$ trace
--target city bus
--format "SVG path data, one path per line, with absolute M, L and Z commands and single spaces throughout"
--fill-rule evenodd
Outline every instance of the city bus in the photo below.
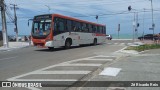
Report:
M 34 46 L 43 47 L 47 47 L 50 49 L 52 49 L 56 47 L 62 47 L 69 48 L 72 46 L 78 46 L 84 44 L 92 44 L 94 45 L 99 44 L 104 42 L 106 38 L 106 26 L 104 25 L 98 24 L 91 22 L 78 19 L 71 17 L 66 16 L 58 14 L 47 14 L 43 15 L 39 15 L 34 17 L 32 26 L 31 35 L 32 41 Z

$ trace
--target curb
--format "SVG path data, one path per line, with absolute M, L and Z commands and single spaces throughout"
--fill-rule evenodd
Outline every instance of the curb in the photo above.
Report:
M 16 47 L 8 48 L 4 48 L 0 49 L 0 51 L 10 51 L 19 49 L 24 48 L 26 48 L 30 46 L 31 45 L 26 45 L 28 46 Z
M 139 52 L 135 50 L 124 50 L 128 47 L 130 46 L 125 46 L 127 47 L 123 48 L 122 49 L 115 52 L 113 53 L 118 53 L 119 52 L 129 54 L 136 55 L 137 54 L 141 54 L 150 50 L 146 50 Z
M 120 58 L 124 57 L 122 56 L 118 56 L 112 61 L 114 62 L 111 62 L 107 63 L 107 62 L 103 64 L 99 67 L 91 71 L 92 72 L 88 74 L 83 76 L 83 77 L 78 80 L 79 81 L 86 81 L 86 83 L 82 84 L 82 86 L 78 87 L 74 87 L 74 85 L 75 85 L 79 84 L 76 82 L 73 84 L 73 87 L 67 87 L 63 90 L 81 90 L 82 89 L 84 85 L 86 85 L 88 80 L 89 81 L 90 81 L 95 77 L 102 71 L 104 70 L 104 67 L 109 66 L 116 62 L 120 60 Z

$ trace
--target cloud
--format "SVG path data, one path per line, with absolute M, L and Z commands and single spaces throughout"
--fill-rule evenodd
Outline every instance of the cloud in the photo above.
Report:
M 22 21 L 32 17 L 36 15 L 49 13 L 49 9 L 50 8 L 51 10 L 50 11 L 52 13 L 59 13 L 65 15 L 74 17 L 77 16 L 83 16 L 81 17 L 75 17 L 78 18 L 91 21 L 96 22 L 95 15 L 99 15 L 99 23 L 102 23 L 107 25 L 107 26 L 111 31 L 108 32 L 115 33 L 115 31 L 113 31 L 117 28 L 117 24 L 120 23 L 122 24 L 122 32 L 127 32 L 125 31 L 129 29 L 131 30 L 133 29 L 132 25 L 133 21 L 133 13 L 127 14 L 107 15 L 110 14 L 114 14 L 123 12 L 128 13 L 128 6 L 131 5 L 133 9 L 135 9 L 139 11 L 141 11 L 141 13 L 139 13 L 139 18 L 142 26 L 143 13 L 144 15 L 143 10 L 144 8 L 149 9 L 151 9 L 151 2 L 148 0 L 104 0 L 16 0 L 16 3 L 20 9 L 16 11 L 20 21 L 21 20 Z M 156 26 L 157 31 L 158 33 L 158 28 L 160 28 L 160 25 L 156 25 L 160 22 L 159 21 L 155 19 L 160 19 L 159 11 L 154 11 L 154 15 Z M 154 9 L 160 10 L 160 0 L 153 0 L 153 5 Z M 151 20 L 150 19 L 146 19 L 145 22 L 147 24 L 145 28 L 146 29 L 148 29 L 148 27 L 151 22 Z M 145 18 L 151 18 L 151 12 L 146 12 L 145 14 Z M 9 5 L 11 3 L 15 3 L 14 0 L 6 0 L 7 5 Z M 143 29 L 141 25 L 140 29 Z M 133 31 L 127 31 L 129 33 Z M 26 24 L 22 26 L 24 27 Z M 22 24 L 25 23 L 24 21 Z M 13 11 L 12 14 L 13 16 Z M 89 17 L 84 17 L 87 16 Z

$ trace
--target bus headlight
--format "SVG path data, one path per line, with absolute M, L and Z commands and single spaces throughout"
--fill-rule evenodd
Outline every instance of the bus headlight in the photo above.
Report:
M 53 41 L 46 41 L 45 46 L 48 47 L 53 47 Z

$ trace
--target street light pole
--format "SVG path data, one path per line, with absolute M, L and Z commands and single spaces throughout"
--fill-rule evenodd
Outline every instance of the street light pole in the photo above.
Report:
M 136 40 L 138 37 L 138 29 L 139 25 L 138 20 L 138 12 L 136 12 Z
M 44 5 L 48 8 L 49 15 L 50 14 L 50 10 L 51 10 L 49 6 L 48 5 Z
M 134 11 L 134 15 L 133 28 L 133 43 L 135 39 L 135 32 L 136 26 L 135 17 L 136 13 Z
M 7 28 L 6 21 L 5 10 L 6 10 L 4 2 L 4 0 L 1 0 L 0 2 L 1 12 L 2 22 L 2 26 L 3 40 L 3 44 L 4 48 L 8 48 L 9 47 L 8 42 Z
M 138 12 L 136 12 L 136 9 L 134 9 L 132 10 L 135 10 L 134 13 L 133 28 L 133 43 L 135 39 L 135 32 L 137 32 L 137 38 L 138 36 L 138 31 L 137 31 L 139 26 L 138 19 Z M 132 9 L 133 8 L 130 6 L 128 6 L 128 11 L 131 11 Z

